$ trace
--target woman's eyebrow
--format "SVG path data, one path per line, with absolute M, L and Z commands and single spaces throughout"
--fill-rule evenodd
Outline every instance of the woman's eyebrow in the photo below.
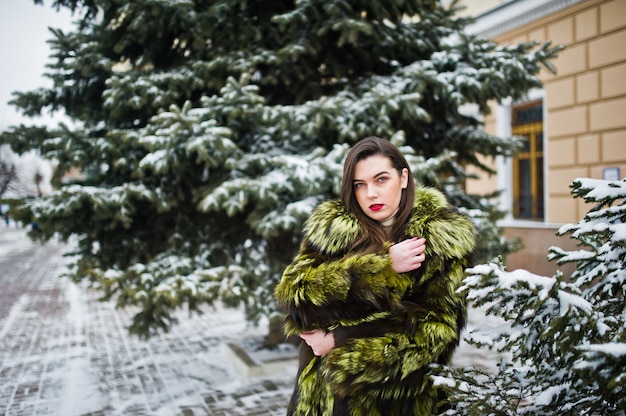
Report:
M 373 174 L 373 178 L 376 178 L 382 175 L 389 174 L 389 172 L 387 171 L 382 171 L 378 173 L 374 175 Z M 364 181 L 363 179 L 354 178 L 353 181 L 353 182 Z

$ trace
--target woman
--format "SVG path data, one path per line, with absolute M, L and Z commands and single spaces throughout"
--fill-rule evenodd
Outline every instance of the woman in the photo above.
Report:
M 449 363 L 465 322 L 465 301 L 457 292 L 475 244 L 474 228 L 469 219 L 448 205 L 443 194 L 433 189 L 416 187 L 406 159 L 388 140 L 369 136 L 355 144 L 348 154 L 344 166 L 340 201 L 326 201 L 316 208 L 305 224 L 299 253 L 285 271 L 274 293 L 278 304 L 286 314 L 285 332 L 287 336 L 300 336 L 305 342 L 301 345 L 297 381 L 288 411 L 289 415 L 315 416 L 336 415 L 364 416 L 383 415 L 431 415 L 437 412 L 438 394 L 428 375 L 430 363 Z

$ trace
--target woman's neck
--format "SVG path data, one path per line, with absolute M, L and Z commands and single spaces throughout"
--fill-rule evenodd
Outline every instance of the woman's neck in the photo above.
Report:
M 385 219 L 380 221 L 380 223 L 382 227 L 387 229 L 392 227 L 395 221 L 397 213 L 398 213 L 400 208 L 398 207 L 390 216 Z

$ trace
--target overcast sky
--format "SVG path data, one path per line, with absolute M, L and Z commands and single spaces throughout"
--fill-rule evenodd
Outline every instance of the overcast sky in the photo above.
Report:
M 25 122 L 38 124 L 51 122 L 49 117 L 38 119 L 28 119 L 21 117 L 14 107 L 7 104 L 12 98 L 11 92 L 16 91 L 24 92 L 51 85 L 49 80 L 43 77 L 45 70 L 45 64 L 49 62 L 49 47 L 46 41 L 52 37 L 47 27 L 60 28 L 64 30 L 70 29 L 72 17 L 68 10 L 62 9 L 59 13 L 51 7 L 51 0 L 44 0 L 44 6 L 34 4 L 34 0 L 3 0 L 0 4 L 0 55 L 2 64 L 0 68 L 0 131 L 10 126 Z

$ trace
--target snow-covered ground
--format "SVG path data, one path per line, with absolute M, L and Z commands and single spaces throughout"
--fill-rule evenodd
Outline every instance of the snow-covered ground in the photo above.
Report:
M 50 242 L 44 246 L 29 241 L 24 230 L 4 229 L 0 231 L 0 279 L 3 289 L 0 293 L 0 414 L 7 416 L 26 415 L 157 415 L 282 414 L 291 390 L 295 369 L 286 369 L 269 377 L 245 377 L 236 371 L 231 360 L 224 354 L 223 344 L 251 337 L 260 337 L 268 331 L 265 323 L 255 328 L 246 324 L 240 311 L 231 309 L 207 308 L 202 316 L 179 313 L 179 323 L 170 332 L 145 341 L 129 335 L 126 328 L 132 316 L 131 310 L 118 310 L 110 303 L 99 302 L 97 293 L 59 276 L 65 268 L 62 245 Z
M 248 376 L 237 370 L 236 364 L 223 347 L 228 343 L 246 344 L 246 340 L 261 339 L 267 332 L 267 323 L 263 322 L 257 328 L 247 325 L 240 310 L 208 307 L 202 316 L 179 313 L 179 322 L 169 333 L 158 335 L 146 341 L 129 335 L 126 328 L 132 316 L 132 310 L 118 310 L 110 303 L 97 301 L 98 294 L 83 285 L 58 277 L 65 270 L 64 245 L 52 242 L 42 246 L 28 240 L 23 229 L 0 229 L 0 279 L 3 289 L 0 293 L 0 414 L 7 416 L 30 415 L 64 416 L 83 415 L 282 415 L 292 388 L 296 365 L 290 364 L 269 375 Z M 474 365 L 491 369 L 495 364 L 494 356 L 463 344 L 459 349 L 454 364 L 461 366 Z M 469 329 L 490 321 L 475 310 L 470 316 Z

